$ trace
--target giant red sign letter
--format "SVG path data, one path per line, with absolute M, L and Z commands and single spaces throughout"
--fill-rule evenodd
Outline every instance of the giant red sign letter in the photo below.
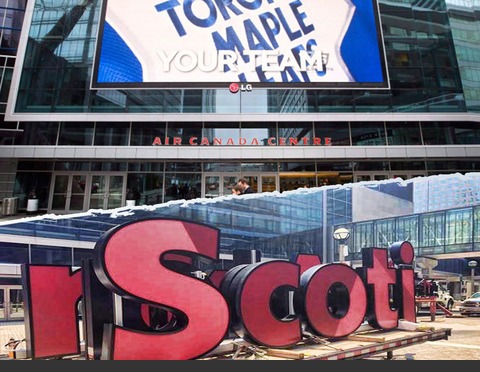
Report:
M 390 247 L 390 253 L 392 260 L 398 267 L 396 274 L 397 280 L 395 299 L 399 308 L 399 317 L 409 321 L 416 322 L 415 299 L 415 289 L 414 270 L 412 265 L 414 260 L 414 249 L 410 242 L 406 241 L 393 243 Z
M 25 319 L 26 341 L 27 351 L 32 359 L 73 355 L 80 353 L 78 313 L 78 305 L 82 294 L 81 279 L 81 270 L 72 273 L 71 266 L 45 266 L 25 264 L 21 266 L 23 285 L 25 293 L 25 304 L 26 310 Z
M 227 332 L 229 315 L 227 303 L 221 294 L 214 286 L 186 273 L 179 273 L 168 269 L 163 259 L 166 255 L 170 259 L 176 255 L 202 256 L 212 259 L 218 259 L 219 237 L 219 230 L 209 226 L 178 220 L 156 218 L 135 221 L 118 227 L 108 232 L 97 244 L 95 248 L 94 266 L 96 274 L 105 286 L 125 298 L 169 311 L 175 316 L 178 328 L 167 332 L 142 332 L 115 325 L 112 330 L 112 337 L 106 345 L 110 359 L 123 360 L 127 359 L 158 360 L 180 360 L 197 358 L 210 351 L 220 344 Z
M 398 327 L 398 309 L 394 309 L 393 302 L 394 298 L 393 289 L 396 282 L 396 270 L 388 266 L 388 253 L 387 249 L 377 248 L 365 248 L 362 253 L 363 267 L 359 269 L 363 274 L 364 280 L 367 286 L 369 304 L 367 314 L 367 320 L 371 326 L 387 330 Z
M 284 347 L 293 345 L 301 340 L 301 324 L 298 316 L 286 320 L 281 318 L 278 314 L 287 315 L 286 310 L 289 306 L 289 292 L 293 292 L 298 289 L 300 267 L 296 264 L 285 261 L 268 261 L 262 263 L 247 265 L 238 270 L 229 283 L 228 299 L 234 301 L 233 305 L 235 312 L 233 327 L 239 335 L 254 342 L 270 347 Z M 230 276 L 227 272 L 225 280 L 229 281 Z
M 343 264 L 327 264 L 312 267 L 302 274 L 300 282 L 304 302 L 303 306 L 307 322 L 314 332 L 329 337 L 343 337 L 355 331 L 362 323 L 366 314 L 367 302 L 366 290 L 362 279 L 350 266 Z

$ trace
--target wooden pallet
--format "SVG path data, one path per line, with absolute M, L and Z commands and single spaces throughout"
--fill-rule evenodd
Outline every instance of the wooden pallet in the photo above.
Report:
M 240 339 L 226 340 L 219 350 L 218 355 L 214 352 L 202 359 L 209 360 L 230 360 L 234 359 L 245 360 L 346 360 L 361 359 L 386 352 L 386 358 L 391 359 L 395 350 L 405 347 L 429 341 L 446 340 L 451 334 L 451 329 L 446 328 L 435 330 L 427 327 L 426 330 L 414 331 L 396 330 L 386 331 L 377 330 L 353 334 L 341 339 L 307 338 L 293 347 L 286 349 L 278 349 L 256 346 Z

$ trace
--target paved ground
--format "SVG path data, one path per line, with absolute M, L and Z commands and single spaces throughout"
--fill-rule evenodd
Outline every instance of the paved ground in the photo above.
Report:
M 430 315 L 426 314 L 418 317 L 416 322 L 437 329 L 447 328 L 451 329 L 451 336 L 446 340 L 431 341 L 394 350 L 392 360 L 480 360 L 480 316 L 462 317 L 454 310 L 454 317 L 446 317 L 438 313 L 432 322 Z M 0 359 L 9 359 L 5 344 L 9 342 L 10 338 L 21 340 L 25 337 L 24 322 L 0 322 Z M 387 354 L 383 353 L 369 358 L 379 360 L 387 358 Z M 20 343 L 19 348 L 25 347 L 25 343 Z
M 5 359 L 8 352 L 6 345 L 11 338 L 15 340 L 21 340 L 25 338 L 24 322 L 13 321 L 11 322 L 0 322 L 0 358 Z M 18 347 L 25 347 L 25 343 L 21 343 Z
M 480 360 L 480 316 L 462 317 L 446 317 L 442 315 L 436 315 L 435 319 L 432 323 L 430 315 L 417 317 L 417 322 L 428 326 L 432 326 L 436 329 L 445 328 L 451 328 L 451 336 L 446 340 L 440 340 L 423 343 L 403 348 L 393 351 L 393 360 Z M 382 359 L 386 358 L 386 354 L 381 354 L 369 359 Z

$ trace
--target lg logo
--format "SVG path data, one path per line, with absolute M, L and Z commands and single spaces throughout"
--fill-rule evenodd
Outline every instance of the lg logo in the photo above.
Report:
M 231 83 L 229 87 L 230 92 L 232 93 L 236 93 L 240 91 L 245 92 L 250 92 L 254 89 L 253 88 L 251 84 L 247 84 Z

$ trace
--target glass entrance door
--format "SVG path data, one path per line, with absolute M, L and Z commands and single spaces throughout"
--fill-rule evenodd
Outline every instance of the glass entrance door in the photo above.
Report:
M 52 188 L 53 192 L 50 196 L 49 206 L 49 212 L 60 214 L 85 211 L 89 209 L 111 209 L 121 207 L 124 201 L 123 197 L 124 193 L 125 178 L 125 174 L 114 174 L 110 173 L 102 174 L 95 174 L 59 173 L 55 173 L 52 179 Z
M 277 190 L 278 180 L 278 176 L 274 174 L 268 175 L 262 174 L 260 181 L 260 192 L 272 192 Z
M 22 286 L 6 286 L 0 285 L 0 321 L 24 320 L 24 304 Z
M 117 208 L 122 206 L 125 175 L 121 174 L 95 174 L 91 176 L 91 185 L 89 203 L 89 209 L 110 209 Z
M 270 174 L 260 173 L 250 173 L 241 175 L 229 173 L 206 173 L 203 178 L 203 182 L 202 197 L 208 198 L 212 198 L 225 195 L 231 195 L 231 191 L 241 177 L 246 178 L 255 193 L 260 192 L 270 192 L 278 189 L 278 177 L 275 173 Z
M 49 206 L 49 211 L 56 213 L 65 213 L 81 211 L 85 210 L 86 193 L 88 176 L 87 174 L 65 173 L 56 173 L 52 180 L 53 183 L 52 188 L 53 192 L 50 197 Z
M 207 198 L 214 198 L 219 196 L 230 195 L 232 187 L 237 183 L 238 177 L 234 175 L 230 174 L 205 174 L 203 178 L 203 182 L 202 197 Z
M 272 192 L 278 190 L 278 176 L 274 173 L 245 173 L 240 177 L 247 179 L 250 186 L 251 186 L 255 193 L 268 192 Z

